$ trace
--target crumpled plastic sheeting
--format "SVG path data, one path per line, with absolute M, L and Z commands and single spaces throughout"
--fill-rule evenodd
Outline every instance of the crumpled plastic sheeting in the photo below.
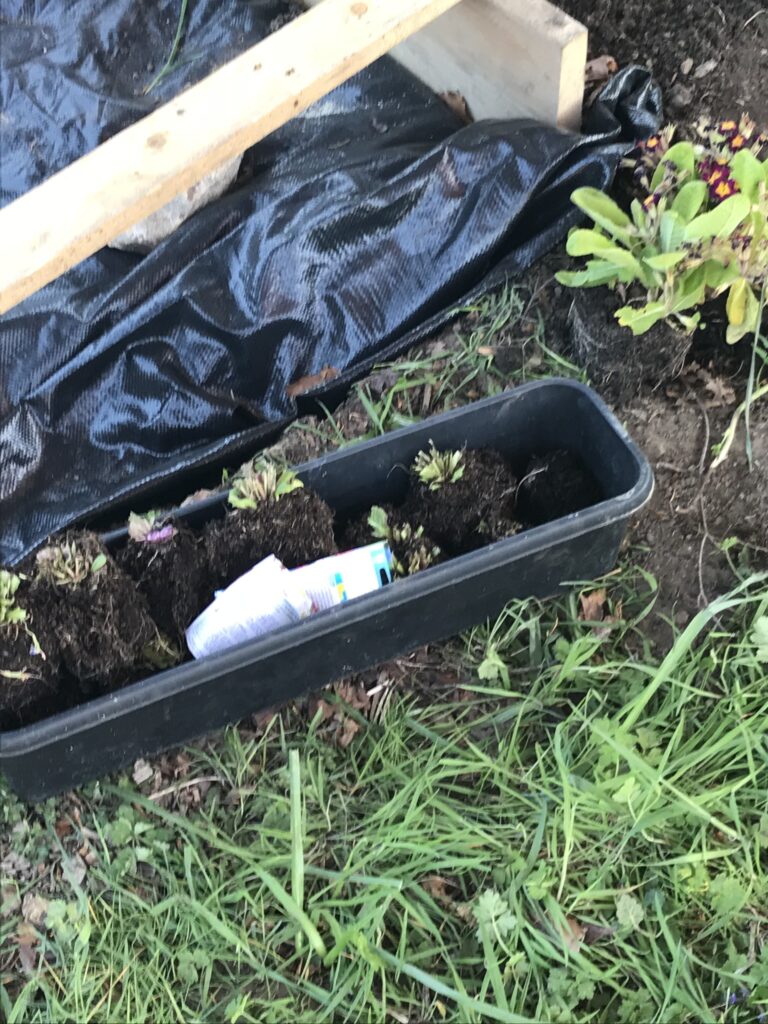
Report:
M 298 414 L 285 389 L 291 382 L 331 365 L 342 374 L 326 391 L 333 394 L 381 357 L 391 357 L 443 323 L 459 305 L 526 268 L 562 238 L 578 217 L 567 197 L 577 185 L 607 186 L 623 153 L 660 124 L 660 94 L 645 71 L 630 67 L 612 80 L 590 110 L 582 137 L 529 121 L 489 121 L 463 126 L 446 106 L 408 73 L 385 57 L 248 152 L 233 190 L 191 218 L 145 258 L 105 248 L 0 318 L 0 563 L 14 564 L 55 530 L 131 499 L 140 508 L 157 481 L 183 481 L 202 466 L 220 465 L 256 448 Z M 192 2 L 178 67 L 146 95 L 144 90 L 166 59 L 178 15 L 177 2 L 122 0 L 1 0 L 0 195 L 5 204 L 278 26 L 288 8 L 276 0 L 223 4 L 218 0 Z

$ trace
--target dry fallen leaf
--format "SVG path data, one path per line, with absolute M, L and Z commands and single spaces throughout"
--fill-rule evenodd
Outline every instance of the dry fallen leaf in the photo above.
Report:
M 0 919 L 4 919 L 17 912 L 21 905 L 18 889 L 15 884 L 10 883 L 8 884 L 3 884 L 0 890 Z
M 39 942 L 39 936 L 35 929 L 31 924 L 24 922 L 19 925 L 16 935 L 19 957 L 22 969 L 27 975 L 31 975 L 35 971 L 37 964 L 37 946 Z
M 618 63 L 612 56 L 605 54 L 587 61 L 585 68 L 585 84 L 599 83 L 607 81 L 609 77 L 618 71 Z
M 24 897 L 22 903 L 22 916 L 24 920 L 37 927 L 44 927 L 49 905 L 49 901 L 33 892 L 29 892 Z
M 301 377 L 296 381 L 290 384 L 286 388 L 286 394 L 290 397 L 295 397 L 310 391 L 339 376 L 339 369 L 327 366 L 321 369 L 318 373 Z
M 82 884 L 87 872 L 87 866 L 85 861 L 77 853 L 71 856 L 64 858 L 62 862 L 62 867 L 65 878 L 76 888 Z
M 438 94 L 443 101 L 460 120 L 465 124 L 470 124 L 474 120 L 469 109 L 467 102 L 463 95 L 457 91 L 450 90 Z
M 583 593 L 579 595 L 580 608 L 579 617 L 582 621 L 593 622 L 602 622 L 605 617 L 605 604 L 607 596 L 607 592 L 604 587 L 589 593 Z
M 135 762 L 132 774 L 133 782 L 139 786 L 153 778 L 154 774 L 154 770 L 145 759 L 140 759 Z
M 561 924 L 555 923 L 554 925 L 555 929 L 561 938 L 566 948 L 573 953 L 578 953 L 586 936 L 586 928 L 573 917 L 567 916 Z
M 454 901 L 448 891 L 449 887 L 454 887 L 452 882 L 440 875 L 428 875 L 421 879 L 419 884 L 436 902 L 445 907 L 450 908 L 454 907 Z

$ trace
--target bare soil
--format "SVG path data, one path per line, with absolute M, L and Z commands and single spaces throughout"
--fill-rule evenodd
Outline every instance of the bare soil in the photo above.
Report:
M 587 25 L 590 33 L 589 57 L 611 54 L 621 66 L 636 62 L 651 69 L 663 92 L 667 117 L 673 120 L 706 116 L 717 119 L 735 117 L 746 111 L 759 123 L 768 123 L 768 12 L 764 0 L 682 0 L 558 0 L 558 6 Z

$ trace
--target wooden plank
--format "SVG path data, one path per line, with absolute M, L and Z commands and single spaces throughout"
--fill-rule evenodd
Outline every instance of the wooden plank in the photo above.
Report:
M 392 50 L 392 56 L 437 92 L 457 91 L 465 98 L 474 119 L 528 116 L 568 129 L 577 130 L 580 125 L 584 91 L 584 73 L 587 56 L 587 29 L 547 0 L 465 0 L 445 13 L 419 32 Z M 307 0 L 312 5 L 321 0 Z
M 446 10 L 459 0 L 326 0 L 225 65 L 169 103 L 118 134 L 0 211 L 0 314 L 98 250 L 131 225 L 149 215 L 225 161 L 244 151 Z

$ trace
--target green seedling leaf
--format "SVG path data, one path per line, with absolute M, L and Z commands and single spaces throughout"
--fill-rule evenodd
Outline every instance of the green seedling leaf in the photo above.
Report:
M 746 315 L 747 303 L 747 293 L 750 291 L 748 282 L 742 277 L 738 277 L 731 285 L 726 303 L 726 310 L 729 324 L 736 326 L 743 324 Z
M 619 268 L 614 265 L 598 259 L 588 261 L 585 268 L 579 271 L 558 271 L 555 275 L 556 280 L 567 287 L 580 288 L 598 287 L 620 280 Z
M 685 273 L 676 281 L 672 303 L 669 307 L 669 313 L 677 313 L 703 303 L 705 296 L 705 290 L 706 273 L 703 266 L 698 266 Z
M 730 162 L 730 172 L 740 189 L 752 202 L 757 202 L 760 184 L 767 181 L 765 165 L 748 149 L 742 149 L 733 156 Z
M 729 322 L 726 332 L 726 342 L 733 345 L 746 335 L 756 333 L 760 316 L 760 304 L 749 283 L 745 281 L 746 289 L 744 296 L 744 302 L 745 306 L 742 321 L 734 323 Z M 738 315 L 738 308 L 734 312 Z
M 594 229 L 582 229 L 578 228 L 571 231 L 567 239 L 566 250 L 570 256 L 582 256 L 593 255 L 603 249 L 611 248 L 613 244 L 612 240 L 605 235 Z
M 635 336 L 644 334 L 667 315 L 667 309 L 663 302 L 655 301 L 649 303 L 642 307 L 636 307 L 626 306 L 619 309 L 615 315 L 620 325 L 628 327 Z
M 740 882 L 735 877 L 725 874 L 720 874 L 710 883 L 710 898 L 713 909 L 719 916 L 731 917 L 743 907 L 747 898 L 747 894 Z
M 768 616 L 759 616 L 754 625 L 754 630 L 750 637 L 751 642 L 756 646 L 757 650 L 756 654 L 758 661 L 768 663 Z
M 107 558 L 106 554 L 102 553 L 96 556 L 91 564 L 91 573 L 95 575 L 105 567 L 107 563 Z
M 737 262 L 732 262 L 724 264 L 715 259 L 710 259 L 703 264 L 704 270 L 704 281 L 706 286 L 714 290 L 716 294 L 721 294 L 740 274 L 739 268 Z
M 644 910 L 641 903 L 636 897 L 625 893 L 620 896 L 616 901 L 616 909 L 617 919 L 620 927 L 625 928 L 629 931 L 633 931 L 637 929 L 643 921 L 645 916 Z
M 662 158 L 651 179 L 651 191 L 655 191 L 664 179 L 667 169 L 664 165 L 671 164 L 678 172 L 678 177 L 685 177 L 692 176 L 695 171 L 696 157 L 695 150 L 692 144 L 688 142 L 678 142 L 670 147 Z
M 631 236 L 636 230 L 633 226 L 631 220 L 609 196 L 595 188 L 585 187 L 574 190 L 570 198 L 573 203 L 591 217 L 594 222 L 614 237 L 628 243 Z
M 726 238 L 746 219 L 750 212 L 750 201 L 744 194 L 737 194 L 726 199 L 715 208 L 696 217 L 687 225 L 685 235 L 687 241 L 699 241 L 712 238 Z
M 503 942 L 516 928 L 517 920 L 510 910 L 508 902 L 494 889 L 487 889 L 479 896 L 474 907 L 474 914 L 479 927 L 478 932 L 478 939 L 482 942 L 482 929 L 487 928 L 491 934 L 497 934 Z
M 369 516 L 367 521 L 373 536 L 378 539 L 388 539 L 390 532 L 387 513 L 381 506 L 373 506 L 370 510 Z
M 686 224 L 696 216 L 707 198 L 707 187 L 704 181 L 690 181 L 682 186 L 672 203 L 671 210 Z
M 667 210 L 662 214 L 660 219 L 659 236 L 662 252 L 667 253 L 679 250 L 685 240 L 686 234 L 685 224 L 680 214 L 673 210 Z
M 612 247 L 604 250 L 599 254 L 599 258 L 605 260 L 606 262 L 631 274 L 633 279 L 637 279 L 644 284 L 649 284 L 647 272 L 645 271 L 640 262 L 632 253 L 625 249 L 618 247 Z
M 653 270 L 658 271 L 665 272 L 673 268 L 686 258 L 687 253 L 683 251 L 667 252 L 654 256 L 645 258 L 644 263 Z

